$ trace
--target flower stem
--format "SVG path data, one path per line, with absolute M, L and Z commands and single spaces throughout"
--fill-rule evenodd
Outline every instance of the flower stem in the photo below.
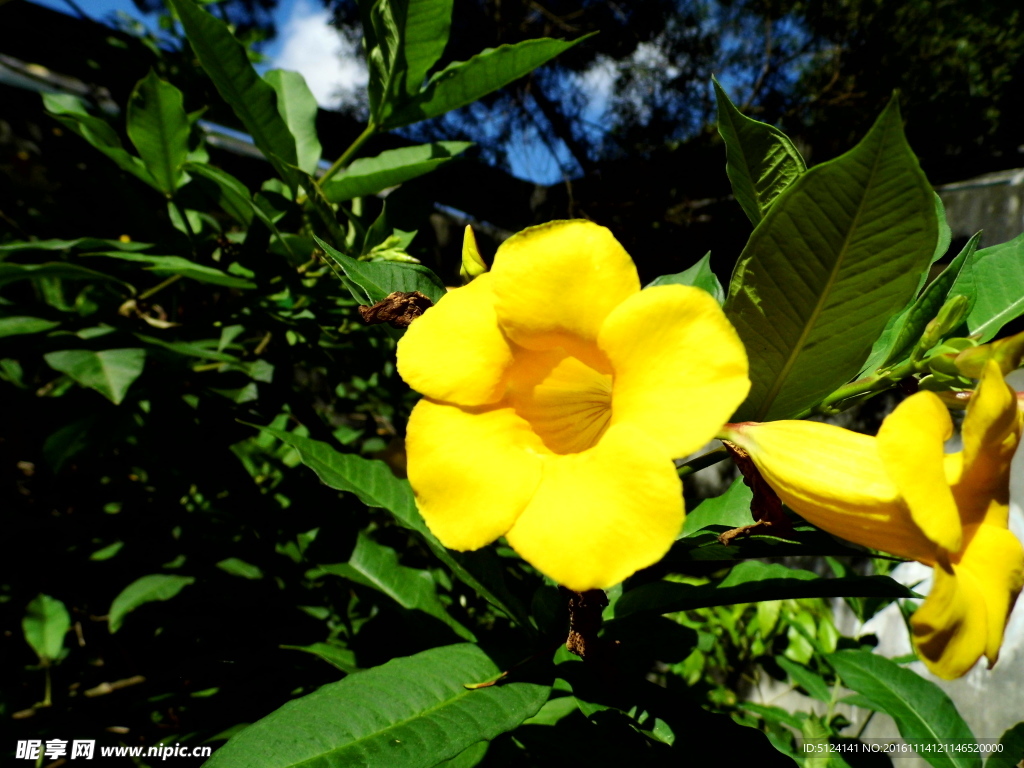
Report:
M 724 460 L 730 456 L 724 447 L 720 447 L 703 454 L 692 459 L 677 468 L 678 475 L 682 479 L 687 477 L 707 467 L 711 466 Z
M 841 412 L 855 403 L 848 401 L 869 396 L 896 386 L 900 380 L 926 369 L 928 361 L 908 360 L 898 366 L 880 370 L 864 378 L 841 387 L 821 401 L 818 405 L 806 410 L 793 418 L 800 419 L 816 414 L 832 415 Z
M 364 130 L 342 154 L 318 180 L 318 185 L 322 187 L 324 183 L 330 180 L 335 174 L 349 163 L 352 157 L 362 146 L 366 141 L 376 133 L 378 126 L 371 121 Z

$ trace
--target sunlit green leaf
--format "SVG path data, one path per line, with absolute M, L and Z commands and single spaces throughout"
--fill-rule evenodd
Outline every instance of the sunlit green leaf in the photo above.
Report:
M 989 341 L 997 335 L 1004 325 L 1024 314 L 1024 233 L 1011 241 L 976 251 L 965 265 L 949 295 L 975 295 L 975 302 L 967 318 L 967 325 L 971 334 L 978 334 L 982 343 Z
M 717 277 L 710 267 L 710 251 L 695 264 L 682 272 L 669 275 L 662 275 L 651 282 L 647 287 L 662 285 L 677 284 L 697 287 L 703 289 L 714 297 L 719 304 L 724 303 L 725 293 Z
M 705 499 L 694 509 L 687 514 L 680 538 L 692 535 L 705 527 L 715 525 L 733 528 L 751 524 L 753 519 L 750 509 L 752 494 L 750 488 L 738 477 L 726 492 L 717 497 Z
M 188 155 L 188 141 L 190 125 L 184 109 L 182 92 L 174 86 L 162 80 L 152 71 L 137 84 L 130 98 L 127 113 L 127 132 L 157 187 L 168 197 L 172 196 L 180 184 L 182 177 L 182 166 Z
M 195 582 L 194 577 L 166 574 L 151 574 L 140 578 L 131 583 L 115 597 L 108 611 L 109 632 L 115 633 L 122 625 L 126 615 L 146 603 L 169 600 L 180 593 L 183 588 Z
M 115 404 L 119 404 L 123 399 L 129 387 L 142 372 L 145 358 L 145 350 L 140 348 L 123 348 L 98 351 L 86 350 L 64 350 L 51 352 L 44 355 L 44 359 L 51 368 L 67 375 L 82 386 L 93 389 L 106 397 Z
M 218 568 L 232 575 L 251 580 L 257 580 L 263 578 L 263 573 L 260 568 L 238 558 L 232 557 L 220 561 L 216 564 Z
M 899 311 L 913 295 L 920 274 L 934 253 L 938 231 L 932 190 L 904 138 L 897 102 L 893 99 L 868 134 L 852 151 L 803 173 L 777 199 L 753 233 L 733 273 L 725 309 L 746 348 L 750 360 L 751 392 L 733 419 L 759 421 L 792 417 L 811 407 L 857 373 L 891 315 Z
M 59 321 L 53 321 L 35 317 L 17 316 L 0 317 L 0 338 L 11 336 L 33 334 L 49 330 L 60 325 Z
M 22 627 L 25 639 L 39 658 L 41 664 L 48 666 L 60 658 L 63 650 L 64 638 L 71 625 L 70 617 L 63 602 L 44 594 L 40 594 L 27 605 L 26 613 L 22 620 Z
M 513 679 L 499 685 L 469 691 L 464 685 L 494 679 L 502 671 L 476 645 L 462 644 L 435 648 L 364 671 L 320 688 L 314 693 L 290 702 L 234 737 L 205 763 L 210 768 L 281 768 L 300 765 L 357 766 L 364 768 L 428 768 L 457 755 L 477 741 L 489 739 L 512 729 L 539 710 L 550 694 L 550 686 Z
M 446 292 L 444 285 L 434 272 L 423 266 L 397 262 L 366 262 L 353 259 L 336 250 L 318 238 L 315 240 L 325 252 L 326 256 L 343 272 L 348 281 L 347 286 L 353 297 L 361 303 L 371 305 L 383 299 L 392 292 L 418 291 L 429 297 L 432 301 L 437 302 Z
M 273 88 L 277 95 L 277 108 L 288 127 L 295 141 L 297 160 L 296 165 L 308 174 L 315 174 L 320 160 L 322 149 L 317 133 L 316 119 L 318 112 L 318 105 L 303 76 L 297 72 L 274 69 L 265 73 L 264 78 Z
M 374 194 L 384 189 L 395 186 L 427 173 L 446 163 L 472 145 L 468 142 L 446 141 L 385 151 L 375 157 L 358 159 L 323 186 L 323 193 L 328 200 L 336 203 L 367 195 Z

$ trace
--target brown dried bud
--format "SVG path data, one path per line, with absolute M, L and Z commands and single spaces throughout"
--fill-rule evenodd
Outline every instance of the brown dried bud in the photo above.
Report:
M 732 442 L 723 439 L 724 445 L 740 470 L 744 483 L 752 490 L 751 510 L 755 523 L 725 532 L 719 536 L 720 543 L 727 545 L 735 538 L 748 535 L 758 528 L 765 527 L 774 527 L 788 532 L 792 527 L 783 510 L 781 501 L 776 493 L 765 480 L 745 450 Z
M 412 321 L 433 305 L 432 299 L 417 291 L 410 292 L 393 292 L 384 299 L 371 306 L 361 305 L 357 309 L 365 324 L 377 324 L 386 322 L 394 328 L 399 329 L 407 328 Z

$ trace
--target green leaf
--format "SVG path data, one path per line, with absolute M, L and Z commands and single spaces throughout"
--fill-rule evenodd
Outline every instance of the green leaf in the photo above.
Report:
M 317 133 L 316 120 L 318 112 L 318 105 L 303 76 L 297 72 L 274 69 L 265 73 L 264 78 L 271 86 L 277 94 L 277 108 L 293 137 L 295 142 L 297 159 L 296 165 L 308 174 L 315 174 L 322 154 L 322 149 Z
M 395 186 L 427 173 L 448 162 L 471 146 L 471 142 L 445 141 L 398 149 L 387 150 L 374 157 L 357 159 L 322 188 L 325 196 L 332 204 L 367 195 L 374 194 L 384 189 Z
M 398 262 L 369 262 L 359 261 L 345 255 L 314 236 L 314 238 L 331 261 L 341 269 L 347 279 L 346 284 L 353 297 L 362 304 L 371 305 L 383 299 L 392 292 L 419 291 L 436 303 L 446 292 L 444 285 L 434 272 L 424 266 Z
M 1024 758 L 1024 722 L 1020 722 L 1003 733 L 998 743 L 1002 746 L 1002 752 L 992 752 L 985 761 L 984 768 L 1015 768 Z
M 60 325 L 59 321 L 53 321 L 39 318 L 23 316 L 0 317 L 0 338 L 18 335 L 24 335 L 37 333 L 49 330 Z
M 179 275 L 202 282 L 232 288 L 251 289 L 256 287 L 255 283 L 226 273 L 218 269 L 196 263 L 182 257 L 110 251 L 81 254 L 86 257 L 102 256 L 127 261 L 148 264 L 146 269 L 160 276 Z
M 165 601 L 174 597 L 185 587 L 195 582 L 194 577 L 164 574 L 152 574 L 141 577 L 129 585 L 115 597 L 108 612 L 109 631 L 113 634 L 118 631 L 128 613 L 145 604 L 157 601 Z
M 182 166 L 188 155 L 188 143 L 190 124 L 184 109 L 182 92 L 174 86 L 162 80 L 151 70 L 147 76 L 137 84 L 130 98 L 127 113 L 127 133 L 159 190 L 170 198 L 182 181 Z
M 317 692 L 288 703 L 235 736 L 206 762 L 207 768 L 283 768 L 287 766 L 359 766 L 363 768 L 429 768 L 462 752 L 475 743 L 513 729 L 540 709 L 549 696 L 550 686 L 526 681 L 510 681 L 482 689 L 468 690 L 463 686 L 495 678 L 502 672 L 476 645 L 461 644 L 434 648 L 410 657 L 400 658 L 320 688 Z
M 261 219 L 270 221 L 268 216 L 259 207 L 254 204 L 252 197 L 243 183 L 233 176 L 222 170 L 204 163 L 187 162 L 183 168 L 190 173 L 200 176 L 214 183 L 219 188 L 218 204 L 229 214 L 245 226 L 250 226 L 254 214 L 262 214 Z
M 726 492 L 717 497 L 705 499 L 693 510 L 688 512 L 679 538 L 691 536 L 707 526 L 722 526 L 726 528 L 734 528 L 751 524 L 753 519 L 750 509 L 752 493 L 741 477 L 737 477 Z
M 64 644 L 64 637 L 71 625 L 70 617 L 63 602 L 44 594 L 40 594 L 27 605 L 26 613 L 22 620 L 22 628 L 26 641 L 33 649 L 43 666 L 48 666 L 61 657 Z
M 862 650 L 846 650 L 832 654 L 828 659 L 845 686 L 865 696 L 895 720 L 901 736 L 908 742 L 949 742 L 976 743 L 974 736 L 945 692 L 933 683 L 883 657 Z M 979 768 L 982 762 L 977 754 L 952 751 L 944 755 L 922 750 L 918 755 L 935 768 Z
M 744 116 L 733 104 L 717 80 L 713 78 L 718 110 L 718 130 L 726 145 L 727 163 L 726 170 L 736 199 L 754 226 L 760 223 L 777 197 L 806 170 L 805 162 L 797 149 L 786 135 L 771 125 Z
M 216 563 L 217 567 L 229 574 L 251 580 L 257 580 L 263 578 L 263 573 L 260 568 L 238 558 L 230 557 Z
M 144 369 L 145 350 L 140 348 L 106 349 L 98 352 L 87 350 L 66 350 L 51 352 L 44 355 L 44 359 L 51 368 L 67 375 L 82 386 L 96 390 L 116 405 L 122 401 L 131 383 L 135 381 Z
M 161 192 L 160 187 L 149 172 L 141 159 L 132 155 L 123 148 L 119 137 L 112 127 L 103 120 L 88 114 L 78 98 L 70 95 L 46 93 L 43 97 L 44 105 L 49 113 L 64 126 L 84 139 L 118 165 L 121 169 L 135 176 L 148 185 Z
M 948 298 L 965 265 L 975 252 L 982 233 L 978 232 L 968 242 L 961 251 L 940 275 L 933 280 L 904 314 L 902 322 L 895 327 L 899 329 L 891 350 L 881 365 L 885 366 L 901 359 L 907 354 L 920 338 L 928 323 L 934 319 Z
M 779 654 L 775 659 L 776 663 L 787 673 L 793 682 L 801 687 L 811 696 L 826 703 L 830 703 L 832 698 L 832 690 L 822 677 L 806 667 L 791 660 Z
M 56 239 L 21 241 L 11 242 L 0 245 L 0 256 L 21 251 L 36 251 L 65 250 L 77 249 L 81 250 L 112 249 L 130 251 L 138 251 L 150 248 L 153 244 L 130 241 L 125 241 L 85 237 L 70 240 Z
M 229 364 L 236 364 L 241 362 L 237 356 L 217 350 L 218 341 L 213 339 L 194 342 L 168 342 L 158 338 L 140 334 L 134 334 L 140 341 L 169 350 L 182 355 L 194 357 L 206 360 L 212 360 Z
M 381 127 L 387 131 L 440 115 L 450 110 L 469 104 L 525 75 L 589 36 L 585 36 L 573 41 L 565 41 L 548 38 L 541 38 L 485 50 L 464 62 L 455 62 L 433 75 L 421 93 L 388 111 L 384 111 Z
M 968 261 L 950 292 L 951 296 L 960 295 L 975 296 L 975 302 L 967 318 L 967 325 L 970 333 L 979 335 L 982 343 L 989 341 L 997 335 L 1003 326 L 1024 314 L 1024 233 L 1011 241 L 976 251 Z
M 96 281 L 106 281 L 123 282 L 116 278 L 82 266 L 65 262 L 49 262 L 41 264 L 17 264 L 6 262 L 0 262 L 0 286 L 20 280 L 47 277 Z
M 359 671 L 355 659 L 355 655 L 350 649 L 330 643 L 318 642 L 307 646 L 285 645 L 279 646 L 282 648 L 302 651 L 314 655 L 347 674 Z
M 438 619 L 450 627 L 463 639 L 475 642 L 476 638 L 472 632 L 450 616 L 437 595 L 435 583 L 429 572 L 400 565 L 397 553 L 392 549 L 377 543 L 363 532 L 359 532 L 355 549 L 347 563 L 318 566 L 321 570 L 372 588 L 388 596 L 404 608 L 411 610 L 419 610 Z
M 904 138 L 897 102 L 893 99 L 868 134 L 851 152 L 805 172 L 781 194 L 753 233 L 734 270 L 724 310 L 741 336 L 750 360 L 751 393 L 732 419 L 760 421 L 787 418 L 805 411 L 856 374 L 891 315 L 908 302 L 935 248 L 937 229 L 933 192 Z
M 443 53 L 449 39 L 453 0 L 408 0 L 406 9 L 402 52 L 405 60 L 404 89 L 407 95 L 414 96 L 420 92 L 427 74 Z
M 710 251 L 696 263 L 682 272 L 669 275 L 662 275 L 648 284 L 647 288 L 660 285 L 677 284 L 701 288 L 713 296 L 720 305 L 725 300 L 725 293 L 717 277 L 710 267 Z
M 325 484 L 332 488 L 356 494 L 365 505 L 389 510 L 401 525 L 419 534 L 438 558 L 451 569 L 454 575 L 521 626 L 530 627 L 528 616 L 518 600 L 508 591 L 499 572 L 494 573 L 492 552 L 455 553 L 446 549 L 429 530 L 416 508 L 412 490 L 407 480 L 397 478 L 383 462 L 336 451 L 329 444 L 273 428 L 250 425 L 277 438 L 297 450 L 303 463 L 312 469 Z
M 772 600 L 814 597 L 838 597 L 861 596 L 910 597 L 914 594 L 907 588 L 887 576 L 849 577 L 841 579 L 824 579 L 807 570 L 789 568 L 780 564 L 755 561 L 743 561 L 735 566 L 726 577 L 717 583 L 697 586 L 665 581 L 648 583 L 623 593 L 615 605 L 614 616 L 616 620 L 636 613 L 669 613 L 705 607 Z
M 294 187 L 297 182 L 286 164 L 295 165 L 297 160 L 296 142 L 278 108 L 274 88 L 259 76 L 250 62 L 244 46 L 233 36 L 225 24 L 197 6 L 192 0 L 170 0 L 173 9 L 177 12 L 193 50 L 223 99 L 227 102 L 251 136 L 256 146 L 275 167 L 282 178 Z

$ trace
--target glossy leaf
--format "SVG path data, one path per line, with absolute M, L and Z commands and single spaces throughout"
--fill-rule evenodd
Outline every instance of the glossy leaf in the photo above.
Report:
M 967 318 L 967 325 L 970 333 L 979 335 L 982 343 L 989 341 L 997 335 L 1004 325 L 1024 314 L 1024 233 L 1011 241 L 976 251 L 965 266 L 949 294 L 975 296 L 975 302 Z
M 725 143 L 727 159 L 726 169 L 736 199 L 754 226 L 762 220 L 776 198 L 806 170 L 805 162 L 792 141 L 781 131 L 770 125 L 744 116 L 733 104 L 718 82 L 713 79 L 717 102 L 718 130 Z
M 125 150 L 116 131 L 103 120 L 87 113 L 80 100 L 71 95 L 46 93 L 43 97 L 44 104 L 48 112 L 64 126 L 84 139 L 114 162 L 123 170 L 133 175 L 160 192 L 160 187 L 149 172 L 142 160 Z
M 198 7 L 193 0 L 169 0 L 180 19 L 193 50 L 220 94 L 244 125 L 256 145 L 289 184 L 294 185 L 295 180 L 285 164 L 295 165 L 297 158 L 296 143 L 277 107 L 277 97 L 273 88 L 257 74 L 249 60 L 244 47 L 231 33 L 223 22 Z
M 435 648 L 390 662 L 324 686 L 312 694 L 292 701 L 235 736 L 204 764 L 210 768 L 278 768 L 313 764 L 327 768 L 356 765 L 365 768 L 428 768 L 457 755 L 471 745 L 513 729 L 540 709 L 551 693 L 548 685 L 515 680 L 471 691 L 464 685 L 494 679 L 502 671 L 475 645 L 461 644 Z
M 22 620 L 22 629 L 26 641 L 37 655 L 42 665 L 48 666 L 60 658 L 64 647 L 64 638 L 71 625 L 70 617 L 63 602 L 44 594 L 40 594 L 27 605 L 26 613 Z
M 814 405 L 857 373 L 889 318 L 913 296 L 919 276 L 935 250 L 937 227 L 932 190 L 905 140 L 896 100 L 892 100 L 866 137 L 850 153 L 806 171 L 780 195 L 752 235 L 734 270 L 725 309 L 748 351 L 752 391 L 733 420 L 771 420 L 791 417 Z
M 644 287 L 651 287 L 661 285 L 675 284 L 693 286 L 703 289 L 714 297 L 720 305 L 725 301 L 725 293 L 719 280 L 710 267 L 710 252 L 708 252 L 695 264 L 682 272 L 669 275 L 662 275 Z
M 375 157 L 358 159 L 323 186 L 324 196 L 331 202 L 336 203 L 379 192 L 384 189 L 395 186 L 427 173 L 448 162 L 471 146 L 471 142 L 446 141 L 385 151 Z
M 130 98 L 127 113 L 127 133 L 159 190 L 169 197 L 174 194 L 182 179 L 182 167 L 189 153 L 188 143 L 190 126 L 183 104 L 184 99 L 181 91 L 174 86 L 162 80 L 152 71 L 137 84 Z
M 437 116 L 470 103 L 520 78 L 586 38 L 582 37 L 571 42 L 547 38 L 533 39 L 484 51 L 463 62 L 455 62 L 433 75 L 421 93 L 396 107 L 390 112 L 384 111 L 381 127 L 389 130 Z
M 392 549 L 376 542 L 364 533 L 360 531 L 353 553 L 347 563 L 318 566 L 325 572 L 342 577 L 377 590 L 391 598 L 402 607 L 411 610 L 419 610 L 438 619 L 450 627 L 462 638 L 471 641 L 477 640 L 472 632 L 450 616 L 437 596 L 435 583 L 429 572 L 400 565 L 397 553 Z
M 85 350 L 69 350 L 55 351 L 44 355 L 44 359 L 51 368 L 67 375 L 82 386 L 96 390 L 116 405 L 122 401 L 131 383 L 135 381 L 142 372 L 145 358 L 145 350 L 140 348 L 124 348 L 99 351 Z
M 226 273 L 216 268 L 198 264 L 182 257 L 111 251 L 82 254 L 85 256 L 101 256 L 150 265 L 146 269 L 160 276 L 179 275 L 202 282 L 233 288 L 248 289 L 257 287 L 253 282 Z
M 1001 752 L 992 752 L 985 762 L 984 768 L 1015 768 L 1020 762 L 1024 761 L 1024 722 L 1021 722 L 1004 732 L 998 741 L 1002 748 Z
M 648 583 L 623 593 L 615 605 L 615 620 L 637 613 L 668 613 L 705 607 L 772 600 L 818 597 L 864 596 L 910 597 L 914 594 L 904 586 L 886 576 L 850 577 L 842 579 L 824 579 L 809 571 L 787 567 L 780 564 L 755 561 L 744 561 L 735 566 L 725 578 L 716 583 L 697 586 L 665 581 Z
M 682 538 L 693 535 L 707 526 L 722 526 L 726 528 L 734 528 L 753 523 L 753 518 L 750 509 L 752 494 L 750 488 L 738 477 L 725 492 L 719 496 L 703 500 L 696 508 L 688 512 L 680 536 Z
M 17 316 L 0 317 L 0 338 L 11 336 L 34 334 L 49 330 L 60 325 L 60 322 L 33 317 Z
M 151 574 L 140 578 L 130 584 L 115 597 L 108 611 L 109 632 L 115 633 L 120 629 L 127 614 L 148 603 L 168 600 L 180 593 L 183 588 L 195 582 L 195 578 L 178 575 L 166 574 Z
M 933 683 L 883 657 L 862 650 L 845 650 L 833 654 L 827 658 L 842 680 L 843 685 L 863 695 L 894 719 L 902 738 L 908 742 L 948 742 L 975 743 L 974 736 L 945 692 Z M 980 768 L 981 760 L 976 753 L 952 751 L 942 754 L 922 750 L 918 755 L 935 768 Z
M 322 149 L 317 133 L 316 119 L 318 112 L 318 105 L 303 76 L 297 72 L 275 69 L 264 74 L 264 78 L 271 86 L 277 94 L 277 108 L 295 141 L 297 166 L 307 173 L 315 175 L 322 153 Z
M 392 292 L 419 291 L 436 303 L 446 291 L 444 285 L 434 272 L 423 266 L 397 262 L 368 262 L 355 260 L 341 253 L 318 238 L 314 238 L 329 259 L 345 274 L 347 287 L 354 298 L 361 303 L 371 305 L 383 299 Z

